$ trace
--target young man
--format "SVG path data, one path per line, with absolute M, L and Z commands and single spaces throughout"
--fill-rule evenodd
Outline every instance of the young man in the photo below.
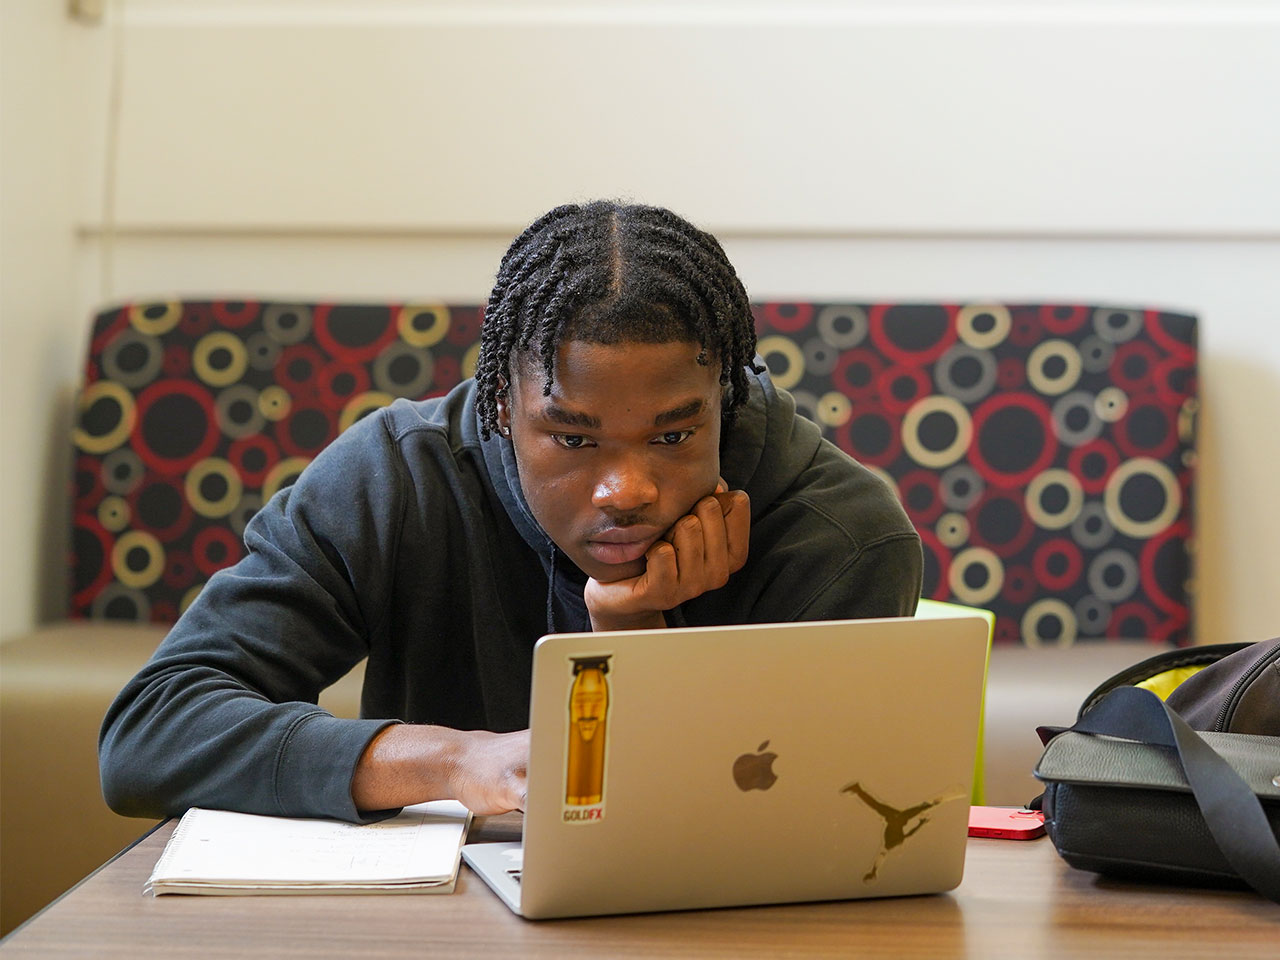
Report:
M 600 202 L 556 208 L 531 225 L 508 249 L 487 306 L 477 375 L 441 399 L 396 403 L 350 428 L 256 515 L 246 531 L 247 557 L 214 576 L 105 718 L 99 749 L 104 792 L 112 808 L 129 815 L 170 816 L 195 805 L 277 815 L 375 820 L 408 803 L 451 796 L 482 815 L 523 808 L 531 648 L 543 633 L 911 614 L 919 594 L 922 564 L 918 538 L 887 487 L 821 437 L 754 361 L 755 335 L 745 290 L 716 240 L 665 209 Z M 335 718 L 314 705 L 319 692 L 367 656 L 361 720 Z

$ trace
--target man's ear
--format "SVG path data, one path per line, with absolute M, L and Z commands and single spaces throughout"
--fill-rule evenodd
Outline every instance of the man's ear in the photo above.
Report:
M 498 375 L 497 380 L 498 388 L 495 394 L 496 418 L 499 431 L 502 436 L 509 437 L 511 432 L 510 403 L 509 395 L 510 391 L 509 383 L 506 377 Z

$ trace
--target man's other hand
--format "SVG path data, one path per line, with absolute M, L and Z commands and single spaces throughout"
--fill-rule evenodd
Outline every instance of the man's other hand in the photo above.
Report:
M 649 629 L 665 627 L 662 612 L 704 593 L 723 587 L 731 575 L 747 562 L 750 528 L 749 496 L 742 490 L 729 491 L 721 480 L 714 493 L 699 500 L 688 515 L 681 518 L 646 552 L 646 569 L 639 577 L 605 583 L 589 578 L 584 594 L 593 630 Z
M 358 763 L 352 781 L 352 797 L 359 811 L 384 810 L 437 799 L 456 799 L 477 815 L 493 815 L 525 809 L 530 734 L 527 730 L 501 734 L 484 731 L 465 731 L 437 726 L 400 724 L 387 727 L 373 739 Z

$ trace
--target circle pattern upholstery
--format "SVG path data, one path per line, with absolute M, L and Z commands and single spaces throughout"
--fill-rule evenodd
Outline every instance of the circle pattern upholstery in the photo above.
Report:
M 1059 305 L 774 303 L 755 304 L 760 354 L 775 380 L 829 439 L 873 470 L 895 490 L 924 541 L 925 596 L 994 610 L 998 640 L 1039 645 L 1123 636 L 1189 643 L 1191 497 L 1196 407 L 1196 328 L 1193 316 L 1122 308 Z M 252 514 L 344 429 L 397 397 L 423 398 L 442 394 L 475 371 L 481 307 L 422 303 L 376 305 L 234 301 L 131 303 L 96 316 L 75 429 L 71 615 L 172 623 L 213 573 L 241 558 L 243 531 Z

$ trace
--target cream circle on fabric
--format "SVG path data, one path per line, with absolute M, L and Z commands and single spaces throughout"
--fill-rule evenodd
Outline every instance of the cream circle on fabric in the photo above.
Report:
M 1128 396 L 1119 387 L 1107 387 L 1099 392 L 1095 401 L 1095 410 L 1100 419 L 1108 423 L 1118 422 L 1128 410 L 1129 402 Z
M 243 492 L 242 480 L 236 468 L 227 460 L 219 457 L 210 457 L 197 462 L 188 472 L 183 483 L 188 502 L 197 514 L 210 518 L 225 517 L 235 509 Z
M 259 392 L 251 386 L 241 383 L 229 387 L 219 392 L 215 399 L 215 418 L 223 434 L 234 439 L 238 439 L 260 433 L 267 422 L 259 402 Z
M 260 495 L 253 493 L 245 493 L 228 516 L 229 522 L 232 528 L 239 537 L 243 538 L 247 525 L 252 518 L 261 508 L 263 504 L 263 499 Z
M 345 405 L 340 414 L 338 424 L 338 432 L 342 433 L 364 416 L 380 408 L 390 405 L 396 399 L 388 393 L 381 391 L 367 391 L 354 397 Z
M 757 345 L 757 352 L 769 369 L 770 375 L 776 387 L 780 389 L 791 389 L 800 381 L 804 373 L 804 356 L 799 346 L 789 336 L 773 335 L 761 339 Z
M 154 381 L 163 368 L 163 347 L 158 339 L 134 329 L 127 329 L 114 338 L 102 353 L 102 369 L 107 379 L 117 381 L 134 391 Z
M 269 501 L 282 487 L 292 484 L 311 460 L 306 457 L 288 457 L 277 463 L 268 473 L 263 481 L 262 494 L 263 502 Z
M 164 301 L 131 305 L 129 309 L 129 321 L 133 328 L 144 334 L 155 336 L 169 332 L 178 324 L 182 316 L 182 304 L 176 301 Z
M 1024 643 L 1030 647 L 1052 646 L 1069 647 L 1074 643 L 1077 635 L 1077 624 L 1074 611 L 1064 602 L 1055 598 L 1044 598 L 1030 605 L 1022 617 L 1021 630 Z M 1056 622 L 1058 629 L 1055 634 L 1048 628 Z
M 901 494 L 896 479 L 884 469 L 876 465 L 863 463 L 863 466 L 884 483 L 898 501 L 901 502 Z
M 831 305 L 820 310 L 815 321 L 816 329 L 823 340 L 838 350 L 845 350 L 857 346 L 865 340 L 869 331 L 869 321 L 865 311 L 854 305 Z
M 935 527 L 935 532 L 938 539 L 943 545 L 953 549 L 959 548 L 968 542 L 970 527 L 968 520 L 963 513 L 954 512 L 944 514 L 939 518 Z
M 1053 403 L 1052 412 L 1054 431 L 1060 441 L 1069 446 L 1081 446 L 1094 440 L 1101 434 L 1104 424 L 1097 412 L 1095 395 L 1080 390 L 1066 393 Z
M 211 386 L 222 387 L 235 383 L 243 377 L 248 365 L 248 354 L 244 342 L 238 337 L 228 331 L 214 331 L 201 338 L 192 350 L 192 368 L 199 378 Z
M 902 423 L 902 443 L 910 457 L 922 466 L 937 469 L 949 466 L 959 459 L 968 449 L 972 438 L 972 423 L 969 411 L 956 398 L 940 395 L 932 395 L 917 402 L 907 412 Z M 921 429 L 925 422 L 934 418 L 952 421 L 951 438 L 935 446 L 927 446 L 921 436 Z
M 1093 311 L 1093 326 L 1099 337 L 1112 343 L 1121 343 L 1131 340 L 1142 330 L 1144 322 L 1142 311 L 1111 308 L 1104 307 Z
M 1060 339 L 1051 339 L 1038 344 L 1032 351 L 1027 362 L 1027 378 L 1032 387 L 1046 396 L 1057 396 L 1071 389 L 1079 380 L 1082 368 L 1081 358 L 1074 344 Z
M 962 603 L 979 607 L 996 596 L 1003 585 L 1004 573 L 1003 563 L 994 552 L 984 547 L 969 547 L 954 555 L 948 574 L 948 581 L 953 595 Z
M 964 343 L 958 343 L 949 348 L 938 360 L 934 369 L 934 377 L 938 388 L 942 393 L 955 398 L 966 404 L 974 404 L 989 395 L 997 383 L 997 361 L 990 351 L 976 349 Z
M 478 361 L 481 344 L 477 342 L 467 349 L 463 357 L 461 368 L 461 374 L 464 379 L 474 377 Z
M 1107 517 L 1115 529 L 1128 536 L 1140 539 L 1148 539 L 1165 530 L 1177 519 L 1182 503 L 1180 486 L 1171 470 L 1162 462 L 1149 458 L 1134 458 L 1121 463 L 1108 480 L 1103 494 Z M 1153 509 L 1152 498 L 1159 493 L 1163 493 L 1163 502 L 1156 501 Z
M 1084 501 L 1084 492 L 1078 479 L 1067 470 L 1055 468 L 1042 471 L 1033 478 L 1026 491 L 1025 501 L 1027 512 L 1035 524 L 1043 529 L 1058 530 L 1069 526 L 1078 516 Z
M 165 552 L 160 542 L 153 534 L 139 530 L 131 530 L 118 537 L 112 549 L 111 559 L 113 572 L 118 581 L 128 587 L 142 588 L 149 586 L 159 579 L 164 570 L 165 562 Z
M 108 380 L 100 380 L 91 384 L 80 393 L 78 400 L 79 422 L 72 432 L 73 442 L 77 448 L 91 454 L 102 454 L 115 449 L 125 442 L 133 431 L 136 419 L 136 403 L 133 395 L 123 384 Z
M 184 613 L 199 595 L 205 584 L 203 583 L 198 583 L 187 590 L 183 596 L 179 604 L 179 613 Z
M 131 510 L 127 501 L 122 496 L 107 496 L 100 502 L 97 512 L 98 519 L 104 529 L 114 533 L 118 533 L 127 527 L 131 518 Z
M 979 304 L 962 307 L 959 311 L 956 320 L 957 332 L 960 340 L 972 348 L 979 350 L 987 350 L 997 345 L 1006 339 L 1012 327 L 1011 315 L 1007 307 L 995 304 Z
M 313 319 L 311 308 L 301 305 L 274 304 L 267 307 L 262 318 L 263 328 L 270 337 L 283 345 L 292 345 L 306 340 L 312 331 Z
M 279 421 L 288 416 L 292 406 L 292 399 L 290 395 L 284 388 L 277 385 L 265 387 L 258 395 L 258 402 L 259 408 L 265 418 L 271 421 Z
M 1129 598 L 1138 588 L 1140 581 L 1140 572 L 1137 560 L 1131 553 L 1120 549 L 1109 549 L 1101 552 L 1090 562 L 1086 575 L 1089 588 L 1095 596 L 1110 603 L 1119 603 Z
M 401 339 L 412 347 L 425 348 L 433 346 L 441 341 L 449 331 L 451 318 L 448 307 L 441 304 L 407 304 L 398 311 L 396 322 Z
M 816 411 L 820 422 L 828 427 L 834 428 L 842 425 L 848 421 L 852 412 L 852 403 L 848 397 L 837 391 L 830 391 L 822 396 L 818 402 Z

